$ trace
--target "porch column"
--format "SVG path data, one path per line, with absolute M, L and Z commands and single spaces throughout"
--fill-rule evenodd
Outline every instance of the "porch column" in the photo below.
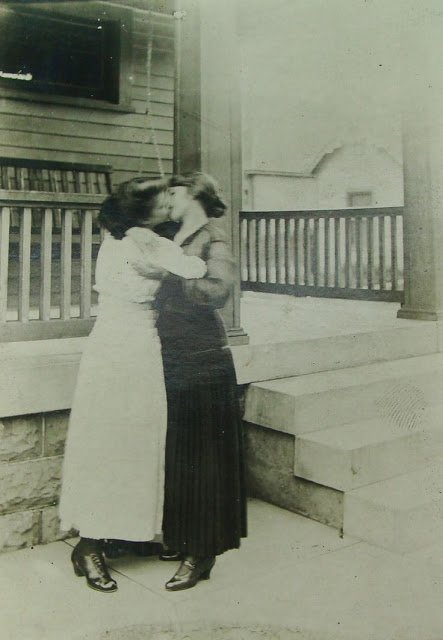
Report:
M 183 172 L 201 170 L 214 176 L 220 184 L 229 209 L 225 224 L 233 253 L 238 265 L 240 256 L 239 243 L 239 212 L 241 208 L 242 189 L 241 140 L 241 110 L 239 80 L 240 65 L 239 48 L 237 40 L 237 0 L 179 0 L 177 11 L 183 12 L 181 18 L 177 17 L 179 24 L 177 31 L 177 58 L 175 166 L 177 171 Z M 240 325 L 240 271 L 238 268 L 233 294 L 223 312 L 231 344 L 247 343 L 247 337 Z
M 403 75 L 403 137 L 405 202 L 404 214 L 405 301 L 398 313 L 399 318 L 438 320 L 443 319 L 443 71 L 443 19 L 435 9 L 429 14 L 425 5 L 416 6 L 413 22 L 405 27 L 403 55 L 404 64 Z

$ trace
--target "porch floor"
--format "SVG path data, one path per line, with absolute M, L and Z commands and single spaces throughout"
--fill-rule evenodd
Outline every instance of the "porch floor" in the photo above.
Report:
M 424 323 L 422 321 L 398 319 L 396 315 L 400 305 L 395 302 L 377 302 L 306 297 L 298 298 L 287 295 L 243 292 L 241 298 L 241 325 L 249 336 L 251 344 L 285 342 L 376 331 L 383 329 L 398 328 Z
M 443 543 L 432 549 L 406 556 L 398 555 L 348 537 L 341 539 L 335 530 L 297 515 L 253 499 L 250 503 L 250 536 L 239 551 L 228 552 L 218 560 L 210 581 L 201 583 L 189 591 L 168 594 L 162 586 L 175 569 L 175 563 L 160 562 L 155 558 L 122 558 L 112 563 L 120 589 L 114 594 L 102 595 L 87 588 L 84 580 L 74 576 L 69 559 L 72 542 L 59 542 L 0 556 L 0 582 L 2 594 L 0 625 L 2 640 L 325 640 L 441 640 L 443 625 L 443 584 L 441 577 L 443 566 Z

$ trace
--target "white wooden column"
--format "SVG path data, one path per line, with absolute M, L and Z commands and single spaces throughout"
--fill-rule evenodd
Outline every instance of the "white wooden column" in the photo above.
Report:
M 234 256 L 238 263 L 240 258 L 239 243 L 239 212 L 241 208 L 242 186 L 241 143 L 241 110 L 239 81 L 240 69 L 240 59 L 237 32 L 237 0 L 179 0 L 178 9 L 183 12 L 178 31 L 177 48 L 177 63 L 175 157 L 176 170 L 182 172 L 201 170 L 215 177 L 220 184 L 229 208 L 225 223 Z M 247 337 L 240 324 L 240 267 L 231 299 L 223 311 L 231 342 L 237 344 L 247 342 Z
M 443 319 L 443 36 L 443 18 L 440 10 L 431 7 L 431 3 L 426 2 L 418 7 L 410 24 L 405 26 L 403 53 L 403 141 L 405 194 L 404 217 L 405 287 L 405 301 L 398 313 L 398 317 L 431 320 Z

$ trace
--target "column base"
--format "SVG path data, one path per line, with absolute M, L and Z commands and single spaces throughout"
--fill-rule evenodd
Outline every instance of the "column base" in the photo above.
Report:
M 427 321 L 438 321 L 443 319 L 443 311 L 435 311 L 425 310 L 407 307 L 403 307 L 398 310 L 397 314 L 397 318 L 404 319 L 413 319 Z
M 232 346 L 249 344 L 249 337 L 241 327 L 233 327 L 235 328 L 228 329 L 227 333 L 229 345 Z

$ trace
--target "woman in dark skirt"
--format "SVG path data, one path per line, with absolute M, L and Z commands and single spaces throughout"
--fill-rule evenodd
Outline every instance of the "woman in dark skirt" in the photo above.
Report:
M 207 263 L 207 274 L 203 279 L 183 281 L 173 276 L 166 277 L 157 295 L 158 320 L 157 327 L 161 342 L 168 403 L 168 424 L 165 463 L 166 468 L 163 530 L 165 546 L 183 559 L 179 569 L 166 585 L 167 590 L 180 590 L 192 587 L 201 579 L 208 579 L 216 556 L 240 546 L 240 538 L 246 536 L 246 501 L 243 460 L 242 427 L 235 372 L 223 324 L 217 310 L 226 304 L 234 278 L 235 266 L 223 232 L 213 218 L 222 217 L 226 207 L 219 195 L 216 183 L 210 176 L 195 173 L 189 177 L 173 179 L 171 183 L 172 210 L 171 219 L 177 223 L 175 241 L 181 244 L 186 254 L 200 256 Z

